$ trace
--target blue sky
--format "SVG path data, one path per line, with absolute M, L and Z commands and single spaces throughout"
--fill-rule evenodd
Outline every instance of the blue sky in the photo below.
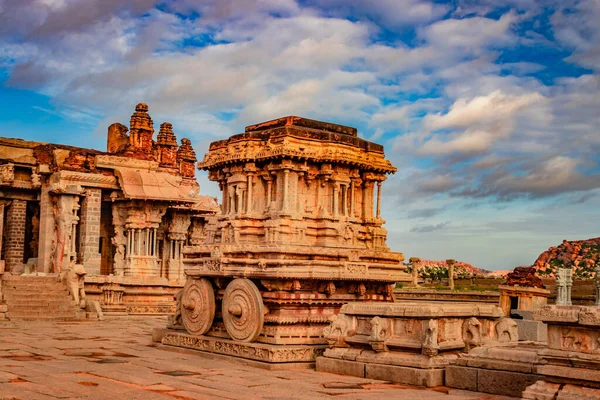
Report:
M 384 184 L 382 205 L 391 248 L 411 256 L 434 259 L 456 258 L 486 269 L 508 269 L 532 263 L 541 251 L 566 239 L 579 239 L 600 236 L 600 131 L 600 3 L 596 0 L 569 1 L 519 0 L 499 1 L 351 0 L 175 0 L 0 0 L 0 135 L 104 149 L 107 126 L 114 122 L 127 123 L 136 103 L 146 101 L 157 127 L 162 121 L 172 121 L 177 137 L 190 137 L 200 157 L 210 142 L 243 131 L 243 126 L 285 115 L 299 115 L 358 127 L 361 137 L 384 144 L 389 158 L 400 170 Z M 200 174 L 201 192 L 217 196 L 218 188 Z

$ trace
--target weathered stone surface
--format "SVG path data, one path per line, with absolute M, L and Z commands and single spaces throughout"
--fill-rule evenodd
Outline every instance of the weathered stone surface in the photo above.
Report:
M 451 303 L 414 303 L 348 303 L 341 308 L 340 313 L 324 331 L 328 343 L 333 347 L 325 351 L 324 358 L 330 359 L 329 365 L 333 368 L 337 362 L 341 363 L 340 370 L 344 369 L 344 360 L 362 363 L 366 365 L 367 376 L 375 379 L 387 379 L 406 384 L 431 386 L 444 384 L 444 368 L 456 359 L 456 352 L 474 347 L 507 341 L 517 342 L 516 326 L 512 320 L 505 318 L 498 306 L 481 304 Z M 531 371 L 531 365 L 527 365 L 528 371 Z
M 525 341 L 546 342 L 548 337 L 547 334 L 548 329 L 547 325 L 539 321 L 527 320 L 515 320 L 518 328 L 519 340 Z
M 285 346 L 281 346 L 258 343 L 250 343 L 238 342 L 230 340 L 205 336 L 194 336 L 178 332 L 171 331 L 163 336 L 162 341 L 163 345 L 185 348 L 202 351 L 233 356 L 271 363 L 302 362 L 309 362 L 314 363 L 317 357 L 323 353 L 325 346 L 295 346 L 291 345 Z
M 354 376 L 359 377 L 365 377 L 365 363 L 353 361 L 338 360 L 324 357 L 317 357 L 316 362 L 316 370 L 320 372 L 327 372 L 342 375 Z
M 540 380 L 529 386 L 523 391 L 522 396 L 523 399 L 544 400 L 554 400 L 556 395 L 560 389 L 561 385 L 543 381 Z
M 91 321 L 81 322 L 13 321 L 2 322 L 2 356 L 0 360 L 0 398 L 29 400 L 65 398 L 93 400 L 102 399 L 132 399 L 154 400 L 177 399 L 230 399 L 234 400 L 263 399 L 329 399 L 412 400 L 417 399 L 440 400 L 478 397 L 476 393 L 459 393 L 450 395 L 444 390 L 433 390 L 350 376 L 343 376 L 306 369 L 280 370 L 286 366 L 275 365 L 275 369 L 256 368 L 254 363 L 247 363 L 231 357 L 217 357 L 187 350 L 179 352 L 166 351 L 166 346 L 153 346 L 149 340 L 153 328 L 164 326 L 167 317 L 145 316 L 133 318 L 109 318 L 105 321 Z
M 548 348 L 553 349 L 593 354 L 600 354 L 600 334 L 598 327 L 600 324 L 600 309 L 596 307 L 572 306 L 547 306 L 534 312 L 534 318 L 548 324 Z
M 556 400 L 596 400 L 600 398 L 600 389 L 582 387 L 570 384 L 566 384 L 558 393 Z
M 477 378 L 478 368 L 471 368 L 463 367 L 455 365 L 448 365 L 445 369 L 445 385 L 452 388 L 463 389 L 473 391 L 478 391 Z
M 375 379 L 400 383 L 411 385 L 428 387 L 443 386 L 444 384 L 444 369 L 423 369 L 390 365 L 372 364 L 366 364 L 365 369 L 365 377 L 371 379 Z
M 529 386 L 539 380 L 543 380 L 543 376 L 539 375 L 514 372 L 496 370 L 478 369 L 478 391 L 488 393 L 517 397 L 521 397 L 522 392 Z

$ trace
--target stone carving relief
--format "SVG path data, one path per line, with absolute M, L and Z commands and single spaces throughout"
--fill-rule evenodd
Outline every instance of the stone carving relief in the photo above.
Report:
M 426 355 L 431 356 L 437 355 L 439 350 L 438 339 L 438 320 L 430 319 L 425 322 L 424 330 L 424 334 L 422 342 L 422 354 Z
M 113 271 L 114 275 L 119 276 L 123 276 L 125 267 L 125 258 L 127 239 L 125 235 L 125 225 L 127 212 L 126 209 L 121 207 L 116 204 L 113 204 L 112 209 L 112 220 L 114 231 L 114 236 L 110 239 L 115 248 Z
M 9 163 L 7 164 L 0 165 L 0 184 L 5 185 L 9 185 L 13 183 L 14 181 L 14 164 Z
M 345 338 L 356 334 L 357 322 L 355 318 L 340 314 L 333 316 L 330 323 L 323 331 L 323 335 L 325 339 L 330 346 L 341 347 L 346 347 Z
M 60 274 L 61 281 L 66 285 L 77 306 L 82 309 L 86 309 L 86 296 L 84 288 L 84 281 L 86 273 L 83 265 L 72 263 L 68 269 Z
M 183 294 L 183 290 L 179 290 L 174 296 L 174 300 L 176 301 L 176 308 L 174 314 L 169 315 L 167 322 L 167 328 L 172 329 L 180 330 L 185 329 L 183 325 L 181 308 L 182 306 L 181 302 Z
M 475 347 L 480 346 L 482 342 L 482 324 L 476 317 L 472 317 L 464 322 L 463 327 L 463 339 L 468 349 Z
M 391 335 L 390 328 L 390 321 L 386 319 L 375 316 L 371 321 L 371 331 L 370 344 L 374 351 L 379 352 L 384 352 L 389 351 L 385 343 L 386 339 Z
M 513 319 L 509 318 L 501 318 L 499 322 L 496 325 L 496 336 L 498 341 L 502 343 L 513 342 L 518 341 L 518 327 L 516 323 Z

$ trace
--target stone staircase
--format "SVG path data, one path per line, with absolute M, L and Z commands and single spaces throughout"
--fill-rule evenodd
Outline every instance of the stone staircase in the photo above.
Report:
M 2 278 L 2 301 L 8 307 L 6 317 L 11 320 L 19 319 L 24 320 L 57 320 L 80 319 L 86 318 L 86 313 L 76 306 L 65 285 L 57 280 L 57 276 L 23 276 L 6 274 Z

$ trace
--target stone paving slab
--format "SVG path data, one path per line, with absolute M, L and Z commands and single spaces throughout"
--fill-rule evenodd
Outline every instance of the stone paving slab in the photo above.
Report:
M 0 399 L 112 399 L 143 400 L 230 399 L 343 399 L 347 400 L 429 399 L 437 400 L 474 399 L 498 400 L 507 398 L 440 387 L 431 389 L 413 387 L 368 379 L 317 372 L 313 370 L 264 370 L 225 359 L 211 359 L 200 355 L 165 351 L 152 342 L 152 329 L 166 325 L 166 317 L 110 317 L 103 321 L 58 322 L 54 321 L 0 321 Z

